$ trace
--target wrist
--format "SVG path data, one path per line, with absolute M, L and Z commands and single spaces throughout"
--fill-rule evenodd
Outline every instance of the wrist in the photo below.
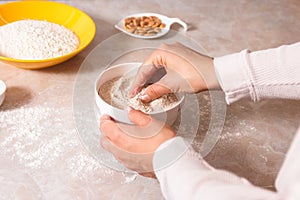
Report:
M 200 79 L 194 80 L 198 82 L 198 87 L 197 91 L 199 92 L 207 90 L 212 90 L 221 89 L 221 87 L 215 70 L 214 63 L 214 58 L 203 56 L 200 61 L 200 63 L 198 66 L 198 71 L 200 75 Z
M 209 67 L 208 84 L 207 84 L 208 86 L 208 90 L 212 90 L 221 89 L 221 87 L 218 79 L 217 74 L 215 70 L 214 63 L 214 58 L 211 58 L 211 61 Z

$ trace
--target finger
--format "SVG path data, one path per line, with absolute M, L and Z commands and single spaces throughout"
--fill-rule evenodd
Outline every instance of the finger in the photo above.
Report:
M 136 125 L 120 124 L 118 124 L 120 128 L 125 135 L 125 139 L 130 142 L 134 141 L 135 139 L 139 140 L 143 139 L 151 138 L 160 133 L 165 124 L 146 114 L 141 111 L 137 110 L 132 109 L 134 108 L 129 108 L 128 111 L 128 115 L 129 119 Z
M 108 121 L 113 121 L 113 119 L 108 115 L 102 115 L 100 118 L 100 130 L 101 128 L 101 124 L 102 124 Z
M 100 143 L 103 148 L 111 153 L 117 158 L 121 157 L 120 156 L 120 152 L 121 152 L 119 148 L 107 137 L 105 136 L 101 136 Z
M 151 56 L 148 60 L 146 60 L 138 70 L 136 77 L 131 87 L 130 92 L 130 97 L 134 97 L 137 93 L 141 91 L 142 87 L 144 86 L 147 81 L 157 69 L 157 67 L 156 66 L 152 64 L 151 60 Z
M 133 142 L 134 138 L 131 137 L 133 136 L 137 136 L 146 131 L 142 131 L 140 130 L 142 129 L 137 126 L 127 125 L 129 124 L 117 123 L 111 119 L 105 119 L 100 121 L 100 130 L 103 136 L 106 137 L 113 143 L 120 148 L 124 150 L 127 150 L 129 144 Z M 140 111 L 134 111 L 129 115 L 132 116 L 133 121 L 141 125 L 145 124 L 150 123 L 151 119 L 151 117 L 145 114 Z
M 112 117 L 108 115 L 103 115 L 100 117 L 100 121 L 108 120 L 112 120 Z
M 104 137 L 101 137 L 100 143 L 103 148 L 109 152 L 120 162 L 127 168 L 131 170 L 137 171 L 139 169 L 140 165 L 136 165 L 136 159 L 134 155 L 120 149 L 114 144 L 107 137 L 103 136 Z M 150 175 L 151 174 L 147 175 L 150 176 Z
M 105 136 L 101 136 L 100 141 L 101 146 L 108 151 L 110 150 L 110 146 L 111 146 L 109 139 Z
M 126 124 L 120 123 L 116 123 L 115 121 L 111 120 L 102 120 L 100 124 L 100 129 L 103 136 L 104 137 L 106 137 L 114 144 L 119 148 L 126 151 L 129 151 L 128 147 L 135 141 L 135 137 L 136 137 L 142 134 L 147 133 L 147 130 L 143 130 L 138 126 L 134 126 Z M 139 124 L 143 125 L 144 124 L 150 123 L 152 121 L 151 117 L 145 114 L 140 111 L 133 111 L 131 115 L 134 121 L 138 123 L 139 119 L 140 120 Z
M 112 142 L 121 147 L 124 144 L 126 144 L 126 140 L 127 141 L 125 136 L 126 136 L 119 128 L 118 124 L 114 121 L 111 119 L 100 120 L 100 128 L 102 135 L 110 139 Z
M 141 96 L 141 100 L 146 103 L 150 102 L 162 96 L 171 92 L 171 89 L 166 86 L 162 84 L 161 85 L 162 81 L 160 81 L 158 82 L 148 86 L 143 92 Z
M 147 58 L 139 69 L 136 76 L 135 80 L 132 85 L 130 92 L 130 97 L 134 97 L 142 88 L 145 84 L 157 70 L 161 68 L 166 66 L 166 59 L 164 55 L 163 47 L 162 47 L 158 49 L 151 55 L 151 56 Z
M 150 116 L 138 110 L 136 110 L 130 107 L 128 107 L 128 116 L 131 121 L 135 124 L 139 126 L 144 126 L 149 125 L 152 120 Z
M 120 161 L 120 160 L 124 160 L 124 158 L 126 153 L 120 149 L 111 141 L 110 140 L 110 139 L 104 136 L 102 136 L 100 142 L 101 146 L 106 150 L 112 154 L 113 154 L 116 159 Z

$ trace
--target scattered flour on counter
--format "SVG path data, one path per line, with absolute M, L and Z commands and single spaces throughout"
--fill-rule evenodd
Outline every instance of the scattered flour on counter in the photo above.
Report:
M 80 140 L 77 136 L 77 132 L 74 126 L 73 121 L 72 109 L 60 108 L 50 108 L 39 106 L 35 107 L 21 107 L 16 109 L 0 110 L 0 155 L 8 157 L 16 161 L 28 169 L 36 171 L 38 170 L 53 169 L 61 165 L 63 159 L 64 167 L 59 169 L 65 170 L 64 174 L 79 178 L 88 176 L 92 177 L 95 172 L 100 173 L 107 178 L 115 174 L 113 170 L 104 166 L 99 163 L 82 148 Z M 124 176 L 124 182 L 127 177 Z
M 31 20 L 21 20 L 17 21 L 1 26 L 0 27 L 0 55 L 11 58 L 28 60 L 32 60 L 47 59 L 62 56 L 72 52 L 78 48 L 79 44 L 79 40 L 76 34 L 72 32 L 72 31 L 61 25 L 45 21 L 37 20 Z
M 89 154 L 82 145 L 82 141 L 78 137 L 74 121 L 72 108 L 51 107 L 37 106 L 30 107 L 26 106 L 20 107 L 0 107 L 0 162 L 4 165 L 0 167 L 0 199 L 17 199 L 9 197 L 15 194 L 21 194 L 23 192 L 29 191 L 33 199 L 40 199 L 39 194 L 44 199 L 53 199 L 53 196 L 68 197 L 62 199 L 72 199 L 76 198 L 68 198 L 73 194 L 77 197 L 73 191 L 78 191 L 82 194 L 86 194 L 86 199 L 94 199 L 107 191 L 112 185 L 135 184 L 136 174 L 122 173 L 107 167 Z M 148 184 L 156 184 L 146 179 L 141 180 L 137 180 L 137 184 L 152 186 Z M 98 142 L 100 138 L 90 134 L 85 137 L 91 137 Z
M 174 107 L 174 105 L 178 103 L 178 100 L 175 94 L 172 93 L 164 95 L 161 97 L 149 103 L 142 102 L 140 98 L 142 93 L 144 89 L 140 92 L 134 97 L 130 99 L 129 92 L 132 84 L 134 80 L 134 77 L 119 77 L 108 81 L 100 87 L 99 94 L 103 100 L 112 105 L 120 109 L 126 109 L 128 105 L 135 109 L 140 110 L 146 113 L 154 112 L 168 109 Z

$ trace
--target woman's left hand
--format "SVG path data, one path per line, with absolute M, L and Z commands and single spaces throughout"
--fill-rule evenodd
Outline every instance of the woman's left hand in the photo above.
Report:
M 175 137 L 176 133 L 167 125 L 159 121 L 154 119 L 148 115 L 141 112 L 137 110 L 129 109 L 128 113 L 129 119 L 136 125 L 131 125 L 120 123 L 115 122 L 110 116 L 106 115 L 102 116 L 100 120 L 100 129 L 102 134 L 101 139 L 101 143 L 102 147 L 112 153 L 115 157 L 118 160 L 126 167 L 131 170 L 137 171 L 141 175 L 149 177 L 155 177 L 153 166 L 152 162 L 153 156 L 157 148 L 164 142 L 174 137 Z

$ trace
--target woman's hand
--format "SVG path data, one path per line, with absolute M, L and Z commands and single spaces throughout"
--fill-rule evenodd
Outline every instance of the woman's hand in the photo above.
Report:
M 149 102 L 165 94 L 172 92 L 183 92 L 194 93 L 209 89 L 215 89 L 220 88 L 218 81 L 215 74 L 213 63 L 213 58 L 205 56 L 179 43 L 174 43 L 176 44 L 168 45 L 164 44 L 148 57 L 141 67 L 139 69 L 130 93 L 131 97 L 135 96 L 153 76 L 159 69 L 164 68 L 166 73 L 160 80 L 146 88 L 141 97 L 144 102 Z
M 131 125 L 120 123 L 115 122 L 110 116 L 106 115 L 102 116 L 100 120 L 100 128 L 102 135 L 101 140 L 101 144 L 103 148 L 104 148 L 113 154 L 117 160 L 124 164 L 123 165 L 129 169 L 136 171 L 142 175 L 150 177 L 155 177 L 153 170 L 153 165 L 152 163 L 153 155 L 157 148 L 164 142 L 170 139 L 177 134 L 168 126 L 137 110 L 130 109 L 128 112 L 129 119 L 136 125 Z

